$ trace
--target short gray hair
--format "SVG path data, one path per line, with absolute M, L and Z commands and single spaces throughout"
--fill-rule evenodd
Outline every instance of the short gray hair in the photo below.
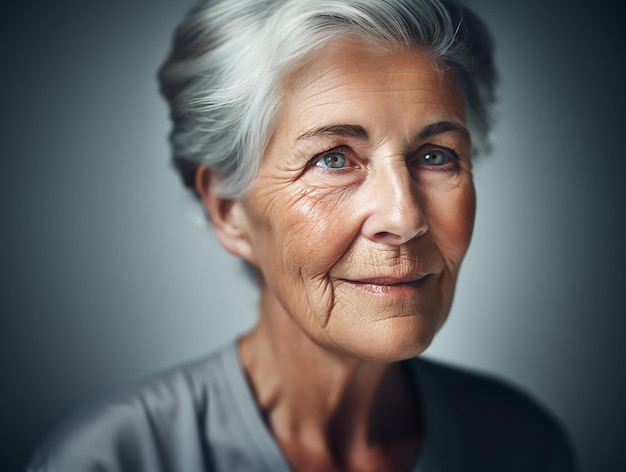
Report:
M 261 158 L 273 131 L 281 99 L 281 79 L 291 70 L 330 40 L 348 35 L 355 36 L 377 48 L 420 47 L 428 51 L 440 67 L 455 70 L 466 101 L 468 126 L 473 136 L 473 146 L 478 152 L 487 150 L 491 107 L 494 101 L 495 72 L 492 41 L 484 25 L 471 11 L 452 0 L 210 0 L 194 8 L 176 31 L 172 51 L 159 72 L 162 93 L 169 103 L 173 128 L 170 136 L 174 162 L 187 186 L 193 188 L 197 166 L 204 163 L 222 177 L 216 192 L 227 199 L 244 196 L 256 177 Z

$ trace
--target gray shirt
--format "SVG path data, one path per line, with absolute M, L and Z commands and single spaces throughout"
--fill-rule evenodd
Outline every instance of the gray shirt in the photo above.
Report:
M 57 430 L 39 450 L 28 468 L 28 472 L 231 472 L 243 471 L 288 472 L 290 467 L 259 413 L 239 359 L 236 344 L 232 343 L 217 353 L 160 375 L 123 394 L 85 408 Z M 522 393 L 497 381 L 417 358 L 406 361 L 419 393 L 425 422 L 425 440 L 412 472 L 493 471 L 575 471 L 571 451 L 563 431 L 544 410 Z

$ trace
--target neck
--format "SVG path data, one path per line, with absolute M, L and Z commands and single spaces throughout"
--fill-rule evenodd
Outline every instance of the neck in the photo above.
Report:
M 328 458 L 334 465 L 352 462 L 350 456 L 359 458 L 368 457 L 367 450 L 385 451 L 410 438 L 416 444 L 420 429 L 419 410 L 411 381 L 400 364 L 389 364 L 360 359 L 319 346 L 306 335 L 275 298 L 266 295 L 262 289 L 261 310 L 258 325 L 241 340 L 239 347 L 240 357 L 263 417 L 287 456 L 290 451 L 295 451 L 292 456 L 312 455 Z M 294 463 L 298 458 L 290 457 Z

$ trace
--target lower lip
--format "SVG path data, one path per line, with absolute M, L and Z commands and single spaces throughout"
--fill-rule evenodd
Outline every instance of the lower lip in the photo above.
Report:
M 430 278 L 430 274 L 418 280 L 412 282 L 390 285 L 383 285 L 371 283 L 358 282 L 347 280 L 343 280 L 349 285 L 362 290 L 376 295 L 398 297 L 403 298 L 415 296 L 417 295 L 419 291 Z

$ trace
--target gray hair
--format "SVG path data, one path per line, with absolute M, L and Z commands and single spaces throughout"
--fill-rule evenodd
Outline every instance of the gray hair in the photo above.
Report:
M 238 198 L 246 193 L 256 176 L 261 159 L 273 130 L 281 99 L 281 81 L 285 74 L 299 65 L 330 40 L 349 35 L 357 37 L 374 47 L 386 50 L 398 47 L 420 47 L 428 51 L 440 68 L 454 70 L 465 97 L 468 127 L 472 133 L 474 149 L 479 152 L 488 150 L 488 133 L 490 126 L 490 108 L 494 101 L 495 72 L 492 41 L 483 23 L 470 11 L 451 0 L 210 0 L 194 8 L 176 31 L 172 52 L 160 70 L 161 91 L 169 102 L 173 127 L 170 137 L 174 161 L 186 185 L 194 189 L 194 176 L 198 165 L 205 164 L 221 176 L 217 192 L 225 198 Z

